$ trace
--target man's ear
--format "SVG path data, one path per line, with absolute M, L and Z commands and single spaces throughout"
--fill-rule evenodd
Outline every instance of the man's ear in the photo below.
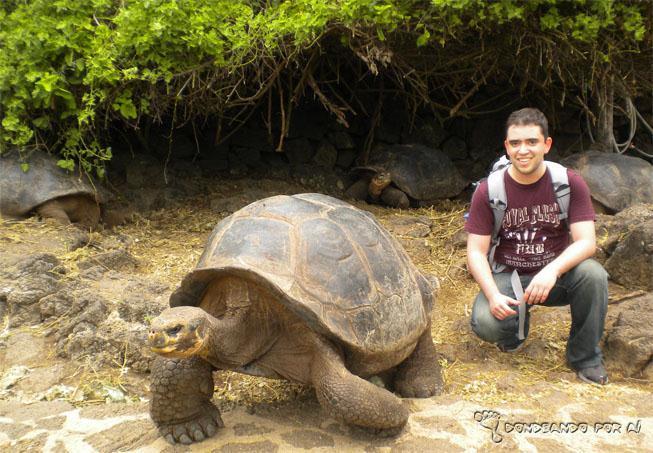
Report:
M 551 137 L 547 137 L 545 140 L 545 154 L 549 152 L 551 148 L 552 144 L 552 139 Z

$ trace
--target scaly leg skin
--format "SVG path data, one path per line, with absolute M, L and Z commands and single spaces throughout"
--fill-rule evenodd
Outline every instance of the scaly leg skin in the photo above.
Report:
M 201 441 L 214 435 L 218 429 L 224 426 L 219 410 L 210 401 L 213 394 L 213 387 L 212 366 L 199 358 L 181 359 L 169 359 L 157 357 L 153 364 L 151 372 L 151 389 L 150 416 L 158 428 L 161 435 L 171 444 L 179 443 L 188 444 Z
M 86 197 L 78 197 L 78 199 L 74 200 L 73 206 L 71 206 L 72 212 L 68 212 L 69 216 L 73 221 L 78 223 L 86 229 L 97 229 L 100 221 L 100 206 L 93 200 Z
M 442 376 L 437 354 L 432 338 L 429 324 L 426 330 L 420 338 L 412 354 L 403 362 L 398 366 L 394 384 L 395 390 L 404 397 L 412 397 L 425 398 L 439 394 L 442 390 Z
M 400 399 L 390 392 L 352 374 L 345 368 L 342 356 L 333 346 L 324 340 L 317 339 L 315 353 L 311 367 L 311 375 L 312 383 L 316 390 L 317 398 L 326 411 L 348 423 L 385 436 L 398 434 L 406 423 L 409 415 L 408 411 L 403 405 Z
M 45 219 L 50 218 L 54 219 L 63 224 L 66 225 L 70 224 L 71 222 L 69 218 L 62 205 L 55 199 L 46 202 L 37 207 L 36 211 L 41 218 Z
M 402 191 L 394 187 L 390 186 L 384 189 L 381 195 L 381 200 L 387 205 L 391 207 L 402 209 L 406 209 L 410 207 L 410 202 L 406 194 Z

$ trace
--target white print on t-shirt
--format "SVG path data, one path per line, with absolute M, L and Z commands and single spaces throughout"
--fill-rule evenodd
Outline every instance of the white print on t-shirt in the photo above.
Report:
M 525 225 L 532 225 L 538 223 L 548 223 L 556 226 L 560 223 L 558 211 L 558 205 L 555 201 L 554 203 L 531 206 L 529 211 L 529 207 L 515 208 L 507 209 L 503 219 L 502 226 L 505 229 L 513 228 L 514 229 L 522 227 Z
M 544 204 L 520 208 L 514 208 L 507 210 L 503 220 L 504 234 L 504 238 L 514 244 L 514 253 L 513 260 L 519 257 L 530 256 L 529 261 L 533 259 L 536 264 L 541 266 L 541 260 L 547 255 L 546 244 L 547 236 L 541 233 L 543 224 L 549 224 L 554 227 L 560 224 L 557 202 L 549 204 Z

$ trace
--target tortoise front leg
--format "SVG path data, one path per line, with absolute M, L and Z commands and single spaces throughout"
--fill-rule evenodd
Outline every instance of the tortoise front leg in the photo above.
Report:
M 406 194 L 402 191 L 392 186 L 387 186 L 381 194 L 381 199 L 383 203 L 391 207 L 402 209 L 408 209 L 410 206 L 410 202 Z
M 438 357 L 433 342 L 430 329 L 431 325 L 430 322 L 425 331 L 419 339 L 417 344 L 413 353 L 398 366 L 394 381 L 395 390 L 404 397 L 415 397 L 424 398 L 436 395 L 440 393 L 442 389 L 442 383 L 441 368 L 438 361 Z
M 345 197 L 350 198 L 357 200 L 366 200 L 368 195 L 368 188 L 369 182 L 364 179 L 360 179 L 353 183 L 344 193 Z
M 400 399 L 391 393 L 361 378 L 352 374 L 345 368 L 342 356 L 333 346 L 322 339 L 318 338 L 311 366 L 311 379 L 320 403 L 330 414 L 343 419 L 348 423 L 361 427 L 379 430 L 388 434 L 393 434 L 402 428 L 407 421 L 409 413 L 402 403 Z
M 158 428 L 161 435 L 169 442 L 173 444 L 178 443 L 189 444 L 203 440 L 214 435 L 218 429 L 224 426 L 219 411 L 210 400 L 213 394 L 213 387 L 212 366 L 199 358 L 181 359 L 168 359 L 161 357 L 156 357 L 151 372 L 151 389 L 150 416 Z
M 78 223 L 87 229 L 97 229 L 100 219 L 100 207 L 94 200 L 89 197 L 70 197 L 69 199 L 64 201 L 68 206 L 67 212 L 70 219 L 74 222 Z

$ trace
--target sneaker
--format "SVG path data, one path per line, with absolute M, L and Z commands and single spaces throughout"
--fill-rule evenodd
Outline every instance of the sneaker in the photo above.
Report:
M 501 344 L 497 344 L 498 349 L 502 352 L 507 353 L 513 353 L 518 351 L 523 348 L 525 342 L 521 340 L 521 342 L 514 344 L 507 345 Z
M 600 385 L 604 385 L 608 383 L 608 375 L 606 370 L 602 363 L 596 366 L 584 368 L 577 371 L 578 378 L 585 382 L 592 384 Z

